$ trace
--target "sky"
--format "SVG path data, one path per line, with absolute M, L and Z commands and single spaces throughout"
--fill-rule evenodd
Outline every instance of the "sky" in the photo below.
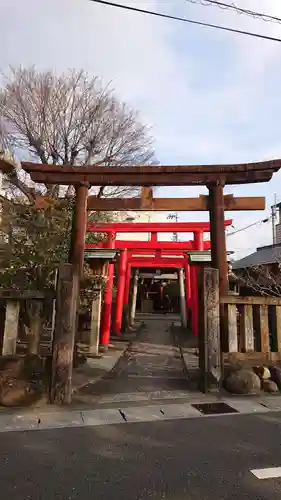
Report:
M 139 111 L 142 121 L 151 126 L 158 160 L 163 164 L 203 164 L 259 161 L 281 157 L 281 128 L 279 121 L 281 106 L 281 43 L 272 42 L 140 14 L 97 4 L 88 0 L 0 0 L 1 29 L 0 34 L 0 70 L 6 74 L 10 65 L 35 66 L 39 69 L 51 69 L 59 73 L 70 68 L 83 69 L 111 84 L 120 98 Z M 121 4 L 132 5 L 137 7 L 260 33 L 281 38 L 281 24 L 268 23 L 226 10 L 200 5 L 184 0 L 116 0 Z M 242 212 L 226 213 L 226 218 L 234 218 L 231 232 L 263 219 L 268 215 L 276 193 L 277 201 L 281 201 L 281 171 L 269 183 L 239 186 L 228 186 L 224 191 L 240 196 L 267 196 L 267 212 Z M 256 247 L 272 243 L 271 223 L 267 222 L 227 237 L 228 249 L 235 252 L 235 257 L 239 258 L 254 251 Z M 276 0 L 237 0 L 235 5 L 281 17 L 281 1 Z M 158 188 L 156 196 L 195 196 L 206 192 L 204 188 Z M 207 220 L 208 213 L 179 213 L 179 221 Z M 167 216 L 158 214 L 160 219 Z

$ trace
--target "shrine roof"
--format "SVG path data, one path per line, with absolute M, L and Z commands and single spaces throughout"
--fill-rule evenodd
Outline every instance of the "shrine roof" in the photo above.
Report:
M 246 256 L 243 258 L 238 260 L 231 263 L 233 270 L 237 270 L 242 269 L 249 268 L 262 265 L 266 265 L 270 264 L 279 263 L 281 259 L 281 244 L 277 244 L 275 245 L 271 245 L 257 248 L 257 250 L 251 254 Z

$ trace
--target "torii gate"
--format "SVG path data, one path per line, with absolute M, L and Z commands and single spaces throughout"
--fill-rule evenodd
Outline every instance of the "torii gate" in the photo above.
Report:
M 22 168 L 31 175 L 32 181 L 47 184 L 74 185 L 76 193 L 75 216 L 72 261 L 80 270 L 84 259 L 84 242 L 85 238 L 87 201 L 89 186 L 142 186 L 146 187 L 157 186 L 207 186 L 210 196 L 204 199 L 201 210 L 208 209 L 210 214 L 212 266 L 219 270 L 221 295 L 227 294 L 228 288 L 227 258 L 224 229 L 224 212 L 227 201 L 223 193 L 224 186 L 261 182 L 268 182 L 281 166 L 281 159 L 268 161 L 253 163 L 217 165 L 177 165 L 172 166 L 148 165 L 124 166 L 120 167 L 95 165 L 91 166 L 78 166 L 43 164 L 39 164 L 28 162 L 22 162 Z M 11 166 L 6 160 L 1 160 L 1 170 L 5 172 L 11 172 Z M 104 200 L 96 199 L 95 210 L 106 210 Z M 249 199 L 244 204 L 240 204 L 239 210 L 254 208 Z M 172 205 L 167 198 L 165 210 L 175 210 Z M 115 207 L 115 211 L 119 209 L 117 201 L 113 200 Z M 177 203 L 173 198 L 173 206 Z M 260 207 L 260 201 L 256 206 Z M 148 198 L 153 198 L 150 194 Z
M 268 182 L 281 166 L 281 159 L 269 161 L 254 163 L 215 165 L 177 165 L 171 166 L 151 165 L 121 166 L 123 167 L 94 165 L 80 166 L 59 165 L 25 162 L 21 162 L 22 169 L 30 174 L 32 180 L 37 183 L 65 185 L 74 185 L 76 194 L 73 227 L 73 234 L 71 258 L 74 268 L 81 272 L 84 260 L 84 252 L 87 215 L 87 202 L 89 187 L 94 186 L 147 186 L 207 186 L 209 192 L 204 209 L 209 209 L 210 218 L 212 267 L 219 270 L 219 286 L 220 296 L 228 295 L 228 271 L 224 224 L 224 211 L 227 203 L 223 193 L 224 185 L 232 185 L 262 182 Z M 69 401 L 71 392 L 72 354 L 68 359 L 67 365 L 58 367 L 54 361 L 53 368 L 57 385 L 60 385 L 60 392 L 59 396 L 54 392 L 53 402 Z M 74 322 L 68 332 L 64 332 L 64 340 L 56 339 L 57 345 L 57 351 L 63 359 L 66 346 L 73 353 L 73 339 L 75 328 Z M 0 170 L 8 174 L 13 171 L 14 167 L 10 162 L 0 158 Z M 254 209 L 254 205 L 248 199 L 248 203 L 238 209 L 242 210 Z M 180 210 L 176 206 L 166 200 L 167 204 L 165 210 Z M 99 206 L 96 202 L 95 210 L 105 210 L 102 199 Z M 259 204 L 257 209 L 264 209 Z M 118 210 L 117 204 L 113 210 Z M 64 390 L 64 400 L 61 396 Z M 73 312 L 68 315 L 74 317 Z
M 163 253 L 164 247 L 175 251 L 183 258 L 183 250 L 188 250 L 188 246 L 199 251 L 210 248 L 209 244 L 204 244 L 204 233 L 210 232 L 210 222 L 144 222 L 114 222 L 110 223 L 97 223 L 88 225 L 88 231 L 108 234 L 108 239 L 100 244 L 86 244 L 87 249 L 102 247 L 121 249 L 119 267 L 113 331 L 116 335 L 120 335 L 122 320 L 122 313 L 129 300 L 129 289 L 132 267 L 174 267 L 178 269 L 183 268 L 185 272 L 185 294 L 188 307 L 192 306 L 192 328 L 194 335 L 198 335 L 198 320 L 197 279 L 198 269 L 189 266 L 188 258 L 180 259 L 167 259 Z M 107 346 L 109 342 L 111 325 L 112 292 L 114 273 L 114 265 L 109 263 L 106 287 L 104 295 L 104 305 L 101 328 L 101 346 Z M 174 232 L 193 233 L 194 239 L 190 242 L 166 242 L 158 241 L 158 233 L 170 233 Z M 121 246 L 116 238 L 116 233 L 151 233 L 150 241 L 121 241 Z M 133 248 L 142 252 L 146 250 L 155 250 L 155 257 L 149 258 L 128 259 L 128 248 Z M 226 227 L 232 224 L 232 220 L 226 220 L 223 225 Z
M 118 268 L 117 289 L 115 316 L 112 330 L 115 335 L 120 335 L 121 330 L 123 310 L 129 304 L 129 293 L 132 268 L 136 265 L 136 256 L 146 260 L 138 263 L 140 268 L 142 264 L 148 267 L 156 265 L 156 257 L 160 257 L 161 261 L 157 267 L 165 267 L 166 264 L 164 259 L 171 256 L 185 257 L 184 266 L 185 264 L 185 294 L 187 310 L 192 307 L 190 272 L 189 264 L 186 260 L 185 250 L 195 250 L 194 240 L 175 242 L 153 240 L 158 233 L 151 233 L 151 241 L 145 241 L 115 240 L 115 247 L 120 251 L 120 255 Z M 104 248 L 108 248 L 108 240 L 104 240 L 96 244 L 85 244 L 88 259 L 90 249 Z M 109 267 L 109 279 L 105 294 L 105 302 L 111 302 L 111 290 L 110 290 L 112 270 Z M 107 328 L 110 322 L 102 323 L 101 342 L 107 342 L 109 331 Z M 210 250 L 211 241 L 203 241 L 203 246 L 204 250 Z M 170 267 L 175 267 L 175 260 L 169 261 Z M 196 336 L 197 327 L 197 324 L 192 326 Z M 184 264 L 181 260 L 179 267 Z

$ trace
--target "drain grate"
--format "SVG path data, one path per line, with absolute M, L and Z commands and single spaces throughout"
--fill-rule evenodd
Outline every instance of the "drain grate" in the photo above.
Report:
M 201 413 L 205 415 L 225 414 L 234 413 L 238 413 L 238 411 L 232 407 L 225 403 L 204 403 L 200 404 L 193 404 L 191 405 Z

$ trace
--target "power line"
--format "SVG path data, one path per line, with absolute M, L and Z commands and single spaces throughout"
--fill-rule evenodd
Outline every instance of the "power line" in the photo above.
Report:
M 206 7 L 217 7 L 223 10 L 231 10 L 239 14 L 245 15 L 267 22 L 271 22 L 281 24 L 281 18 L 267 14 L 262 13 L 239 7 L 234 3 L 229 4 L 229 3 L 222 2 L 217 0 L 184 0 L 190 3 L 200 5 Z
M 257 225 L 261 225 L 262 224 L 270 221 L 271 220 L 271 216 L 268 217 L 262 220 L 257 221 L 253 223 L 242 228 L 236 230 L 231 233 L 226 234 L 226 236 L 230 236 L 234 235 L 238 233 L 246 230 Z
M 152 11 L 148 10 L 120 4 L 114 2 L 103 0 L 89 0 L 92 2 L 103 5 L 122 9 L 130 11 L 167 19 L 174 20 L 191 24 L 220 30 L 232 33 L 235 33 L 243 35 L 276 42 L 281 42 L 280 38 L 264 35 L 258 33 L 241 30 L 218 25 L 180 17 L 174 16 L 167 14 Z

